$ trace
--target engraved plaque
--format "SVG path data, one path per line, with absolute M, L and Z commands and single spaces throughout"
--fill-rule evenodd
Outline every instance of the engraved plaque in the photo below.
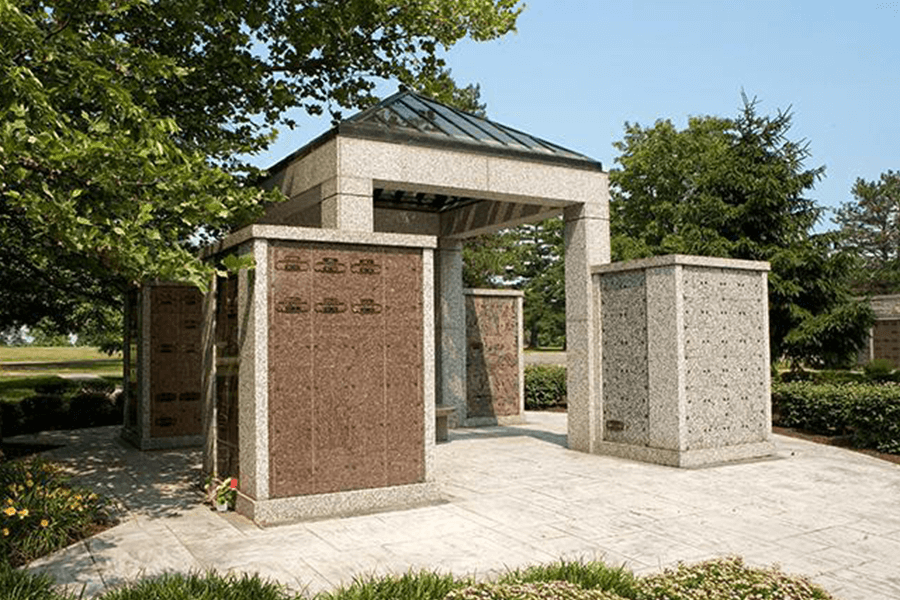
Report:
M 345 312 L 347 308 L 346 303 L 343 302 L 335 298 L 325 298 L 315 306 L 315 312 L 323 314 L 337 314 Z
M 288 255 L 276 262 L 276 270 L 279 270 L 293 272 L 305 272 L 309 270 L 309 262 L 301 257 L 296 255 Z
M 606 426 L 608 430 L 613 431 L 619 432 L 624 431 L 625 427 L 624 421 L 617 420 L 607 420 Z
M 174 393 L 157 393 L 156 396 L 156 402 L 163 403 L 169 402 L 173 402 L 177 399 L 177 395 Z
M 159 345 L 159 353 L 176 353 L 176 344 L 170 343 L 163 343 Z
M 295 314 L 305 313 L 309 311 L 309 307 L 308 302 L 298 297 L 293 296 L 277 302 L 275 308 L 278 313 Z
M 199 328 L 201 322 L 197 319 L 185 319 L 183 323 L 184 329 L 190 330 Z
M 176 422 L 174 418 L 170 417 L 163 416 L 155 418 L 154 424 L 159 427 L 169 427 L 173 426 Z
M 336 258 L 331 258 L 327 257 L 316 263 L 315 267 L 315 271 L 320 273 L 335 274 L 340 274 L 346 272 L 346 265 L 342 263 Z
M 201 398 L 200 392 L 185 392 L 180 394 L 180 402 L 199 402 Z
M 374 315 L 381 314 L 382 310 L 382 305 L 377 303 L 372 299 L 361 299 L 360 302 L 352 306 L 352 312 L 356 314 L 365 315 Z
M 372 259 L 361 259 L 360 261 L 351 265 L 351 272 L 363 275 L 376 275 L 381 273 L 381 266 Z

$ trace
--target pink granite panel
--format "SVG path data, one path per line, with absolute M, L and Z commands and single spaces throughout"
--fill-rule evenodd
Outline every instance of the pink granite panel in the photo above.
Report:
M 471 294 L 466 296 L 467 364 L 467 414 L 472 417 L 510 416 L 519 414 L 519 324 L 517 318 L 517 298 L 500 296 L 480 296 Z

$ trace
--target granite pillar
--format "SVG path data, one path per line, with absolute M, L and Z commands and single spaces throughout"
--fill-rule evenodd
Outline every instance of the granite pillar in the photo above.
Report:
M 435 255 L 437 259 L 436 271 L 439 282 L 435 287 L 437 294 L 435 305 L 437 310 L 436 329 L 439 342 L 436 354 L 437 370 L 437 404 L 454 408 L 454 413 L 448 417 L 448 424 L 452 429 L 466 423 L 467 413 L 466 386 L 466 318 L 462 276 L 463 262 L 461 241 L 442 239 Z
M 566 329 L 568 426 L 568 444 L 571 449 L 587 452 L 595 452 L 602 419 L 602 380 L 599 369 L 600 336 L 599 319 L 591 281 L 591 267 L 610 262 L 609 223 L 606 199 L 601 202 L 578 204 L 564 210 L 565 226 Z

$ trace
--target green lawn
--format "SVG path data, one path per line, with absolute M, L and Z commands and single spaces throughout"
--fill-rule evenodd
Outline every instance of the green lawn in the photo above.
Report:
M 90 347 L 39 347 L 25 346 L 23 347 L 0 347 L 0 381 L 13 377 L 32 376 L 48 376 L 81 373 L 103 376 L 116 376 L 122 373 L 122 355 L 110 356 Z

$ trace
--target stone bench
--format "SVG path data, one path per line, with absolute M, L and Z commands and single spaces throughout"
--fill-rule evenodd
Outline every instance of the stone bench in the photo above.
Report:
M 436 405 L 435 409 L 436 425 L 435 431 L 436 435 L 436 442 L 448 441 L 448 417 L 455 412 L 455 407 L 444 405 Z

